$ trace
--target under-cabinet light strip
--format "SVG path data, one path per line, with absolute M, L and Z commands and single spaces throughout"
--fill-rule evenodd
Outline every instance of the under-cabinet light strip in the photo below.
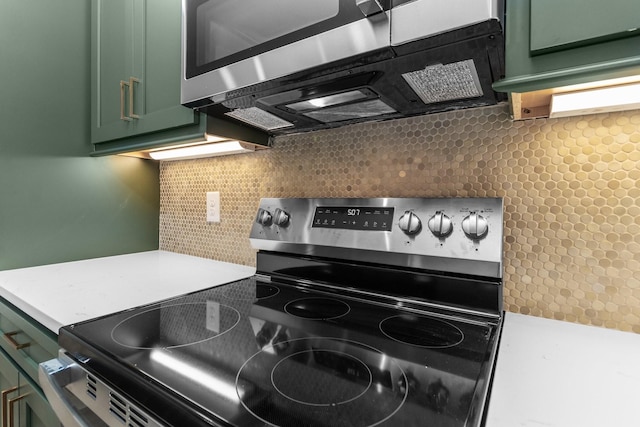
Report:
M 549 118 L 562 117 L 586 114 L 592 114 L 615 111 L 622 111 L 640 108 L 640 83 L 634 83 L 573 92 L 557 93 L 552 95 Z
M 242 144 L 238 141 L 226 141 L 224 142 L 219 142 L 185 147 L 158 151 L 153 151 L 149 153 L 150 157 L 156 160 L 174 160 L 199 158 L 223 155 L 245 153 L 255 151 L 254 147 L 248 144 Z

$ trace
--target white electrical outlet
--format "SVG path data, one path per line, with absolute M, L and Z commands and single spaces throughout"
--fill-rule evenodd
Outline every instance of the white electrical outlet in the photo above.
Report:
M 220 192 L 206 192 L 206 214 L 207 222 L 220 223 Z

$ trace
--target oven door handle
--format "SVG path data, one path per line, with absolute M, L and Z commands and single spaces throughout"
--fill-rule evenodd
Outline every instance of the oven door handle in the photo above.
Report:
M 70 398 L 71 394 L 65 387 L 70 384 L 79 379 L 84 375 L 84 371 L 72 360 L 61 352 L 58 359 L 53 359 L 39 364 L 39 382 L 51 406 L 62 424 L 66 427 L 89 427 L 95 423 L 95 420 L 89 420 L 79 412 L 81 408 L 74 407 Z

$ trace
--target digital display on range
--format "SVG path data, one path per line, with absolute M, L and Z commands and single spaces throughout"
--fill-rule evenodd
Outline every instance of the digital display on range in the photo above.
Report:
M 394 212 L 394 208 L 390 207 L 328 207 L 322 206 L 315 209 L 312 227 L 317 228 L 328 228 L 358 230 L 385 231 L 391 231 Z

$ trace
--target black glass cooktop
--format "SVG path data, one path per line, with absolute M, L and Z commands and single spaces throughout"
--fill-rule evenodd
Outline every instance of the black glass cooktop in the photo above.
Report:
M 185 407 L 196 408 L 203 425 L 213 422 L 234 426 L 426 426 L 463 426 L 482 403 L 496 330 L 491 323 L 432 313 L 411 311 L 399 305 L 374 304 L 358 299 L 252 278 L 64 328 L 59 343 L 94 373 L 112 379 L 112 384 L 135 403 L 174 425 L 179 425 L 179 412 L 161 404 L 163 395 L 174 395 Z

